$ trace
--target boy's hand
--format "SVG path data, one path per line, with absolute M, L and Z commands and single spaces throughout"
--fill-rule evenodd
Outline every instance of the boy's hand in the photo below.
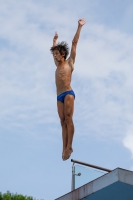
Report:
M 55 35 L 53 39 L 53 40 L 57 40 L 58 39 L 58 35 L 56 31 L 55 33 Z
M 85 19 L 80 19 L 78 22 L 79 25 L 82 26 L 86 23 Z

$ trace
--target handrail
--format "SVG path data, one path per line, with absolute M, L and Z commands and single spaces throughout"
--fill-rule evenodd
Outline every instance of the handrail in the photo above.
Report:
M 87 163 L 86 163 L 72 159 L 71 158 L 71 162 L 76 163 L 90 167 L 94 168 L 105 171 L 109 172 L 113 171 L 112 170 L 98 166 Z

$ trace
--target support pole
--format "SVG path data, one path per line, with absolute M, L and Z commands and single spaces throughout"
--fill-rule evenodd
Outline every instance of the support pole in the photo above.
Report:
M 75 163 L 73 161 L 72 170 L 72 179 L 71 190 L 72 192 L 75 188 L 75 166 L 74 165 Z

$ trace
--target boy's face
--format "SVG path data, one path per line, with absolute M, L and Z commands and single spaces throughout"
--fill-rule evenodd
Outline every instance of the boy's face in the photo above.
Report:
M 56 50 L 56 48 L 53 52 L 54 59 L 58 62 L 60 62 L 64 57 L 64 56 L 60 54 L 59 50 Z

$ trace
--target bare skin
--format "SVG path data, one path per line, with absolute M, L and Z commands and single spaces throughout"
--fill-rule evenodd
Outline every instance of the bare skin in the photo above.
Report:
M 85 24 L 85 20 L 84 19 L 80 19 L 78 22 L 78 27 L 75 35 L 73 39 L 72 44 L 70 55 L 70 56 L 66 61 L 63 54 L 62 56 L 58 50 L 54 50 L 53 55 L 55 63 L 55 64 L 57 67 L 55 74 L 55 79 L 57 92 L 57 96 L 66 91 L 72 90 L 70 83 L 71 83 L 71 79 L 72 73 L 74 69 L 74 65 L 76 54 L 76 50 L 77 44 L 80 34 L 81 29 L 84 24 Z M 67 160 L 70 156 L 73 151 L 72 146 L 73 137 L 74 133 L 73 115 L 74 109 L 74 96 L 69 94 L 68 94 L 65 96 L 64 103 L 57 101 L 57 107 L 62 129 L 62 135 L 63 145 L 62 158 L 63 160 Z M 53 39 L 53 46 L 56 46 L 56 42 L 58 38 L 58 34 L 56 32 L 55 35 Z

